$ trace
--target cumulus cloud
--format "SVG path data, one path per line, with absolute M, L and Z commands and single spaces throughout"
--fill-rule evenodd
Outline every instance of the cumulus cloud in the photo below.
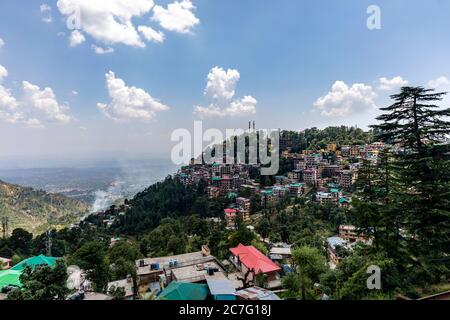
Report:
M 205 96 L 210 98 L 214 101 L 207 107 L 198 106 L 194 107 L 194 114 L 195 114 L 202 118 L 213 117 L 238 116 L 242 116 L 256 113 L 257 100 L 251 96 L 244 96 L 244 98 L 232 100 L 235 95 L 235 91 L 237 83 L 240 79 L 240 74 L 238 70 L 232 69 L 225 70 L 216 66 L 211 69 L 207 77 L 207 84 L 204 93 Z
M 152 20 L 158 22 L 162 28 L 170 31 L 174 31 L 180 33 L 190 33 L 192 28 L 196 25 L 200 23 L 200 20 L 196 17 L 192 11 L 196 8 L 195 7 L 190 0 L 184 0 L 180 2 L 176 1 L 168 5 L 167 9 L 161 6 L 157 5 L 154 7 Z
M 427 85 L 432 88 L 439 88 L 443 87 L 448 86 L 450 85 L 450 81 L 447 77 L 443 76 L 441 76 L 436 79 L 432 80 L 429 81 Z
M 40 5 L 40 10 L 42 18 L 42 21 L 46 23 L 51 23 L 53 20 L 51 12 L 52 9 L 51 6 L 45 3 L 44 3 Z
M 47 87 L 41 90 L 38 86 L 26 81 L 22 81 L 23 98 L 19 100 L 15 98 L 10 90 L 2 85 L 3 80 L 8 76 L 8 72 L 5 67 L 0 65 L 0 120 L 12 123 L 21 123 L 30 128 L 44 128 L 43 120 L 59 123 L 69 123 L 72 119 L 67 113 L 68 107 L 59 104 L 52 89 Z
M 2 48 L 5 44 L 4 40 L 1 38 L 0 39 L 0 48 Z
M 114 52 L 114 49 L 110 47 L 104 48 L 96 45 L 92 45 L 92 49 L 93 48 L 95 53 L 99 55 L 102 55 L 112 53 Z
M 23 88 L 25 102 L 36 110 L 44 115 L 48 120 L 61 123 L 66 123 L 70 122 L 72 118 L 64 112 L 68 111 L 68 107 L 59 104 L 54 93 L 52 89 L 48 87 L 42 89 L 38 86 L 31 83 L 27 81 L 22 81 L 22 90 Z
M 168 110 L 170 108 L 163 104 L 141 88 L 131 87 L 127 86 L 123 80 L 115 76 L 114 72 L 110 71 L 105 75 L 106 79 L 106 84 L 109 95 L 112 101 L 108 104 L 98 103 L 97 106 L 107 117 L 115 121 L 138 120 L 147 121 L 153 119 L 156 115 L 157 112 Z
M 333 85 L 331 91 L 316 100 L 314 104 L 314 107 L 321 111 L 322 115 L 330 117 L 340 117 L 372 110 L 377 108 L 376 104 L 374 100 L 377 96 L 372 87 L 364 84 L 356 83 L 349 87 L 344 81 L 336 81 Z
M 74 16 L 79 18 L 79 26 L 82 31 L 98 41 L 108 45 L 113 44 L 123 44 L 136 47 L 146 47 L 132 22 L 133 17 L 140 17 L 145 14 L 150 12 L 154 5 L 154 0 L 58 0 L 57 5 L 60 13 L 70 21 Z
M 71 47 L 73 47 L 77 46 L 82 43 L 86 40 L 84 35 L 80 32 L 78 30 L 74 30 L 71 34 L 69 39 L 69 43 Z
M 0 83 L 8 76 L 8 72 L 6 68 L 4 66 L 0 65 Z
M 234 97 L 235 93 L 236 84 L 240 79 L 240 74 L 237 70 L 233 69 L 228 69 L 227 71 L 217 66 L 211 69 L 207 77 L 207 83 L 204 94 L 214 99 L 220 100 L 221 99 L 229 100 Z
M 2 85 L 3 80 L 8 76 L 8 72 L 6 68 L 0 65 L 0 120 L 6 121 L 12 123 L 16 122 L 22 118 L 22 114 L 18 111 L 17 112 L 18 103 L 16 99 L 12 94 L 10 89 L 7 88 Z
M 234 116 L 240 116 L 254 114 L 256 113 L 257 100 L 251 96 L 245 96 L 244 98 L 236 100 L 231 102 L 228 107 L 222 108 L 216 105 L 212 104 L 208 107 L 196 106 L 194 109 L 194 114 L 198 115 L 201 118 L 219 117 Z
M 389 79 L 385 77 L 383 77 L 379 79 L 379 85 L 378 89 L 381 90 L 388 91 L 400 88 L 405 86 L 408 85 L 408 81 L 403 79 L 400 75 L 391 79 Z
M 165 36 L 163 32 L 154 30 L 153 28 L 146 26 L 139 26 L 138 29 L 139 32 L 143 35 L 146 40 L 155 42 L 160 43 L 164 42 Z

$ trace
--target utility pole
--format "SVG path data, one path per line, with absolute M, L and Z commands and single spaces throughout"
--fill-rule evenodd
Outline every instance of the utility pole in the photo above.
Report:
M 2 228 L 3 236 L 3 240 L 4 238 L 5 240 L 9 233 L 8 231 L 9 225 L 9 221 L 8 217 L 4 216 L 1 217 Z
M 52 246 L 51 231 L 49 228 L 46 232 L 46 252 L 47 256 L 52 256 L 51 247 L 52 249 Z

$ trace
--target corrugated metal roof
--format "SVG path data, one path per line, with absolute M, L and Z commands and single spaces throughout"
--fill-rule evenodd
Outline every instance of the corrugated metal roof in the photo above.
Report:
M 247 300 L 281 300 L 276 294 L 271 291 L 262 288 L 256 287 L 253 287 L 245 289 L 237 291 L 237 295 Z
M 208 279 L 207 282 L 210 291 L 212 295 L 234 295 L 236 292 L 232 282 L 229 280 L 218 280 Z
M 281 271 L 281 268 L 274 263 L 267 257 L 258 250 L 253 246 L 245 246 L 240 244 L 235 248 L 230 249 L 233 255 L 238 256 L 240 260 L 247 268 L 256 270 L 255 273 L 267 273 L 277 271 Z

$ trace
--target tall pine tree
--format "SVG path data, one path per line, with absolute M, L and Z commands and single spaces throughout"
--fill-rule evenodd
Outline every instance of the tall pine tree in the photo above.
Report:
M 416 269 L 421 271 L 424 281 L 438 281 L 440 277 L 448 273 L 448 258 L 450 247 L 450 148 L 449 144 L 450 126 L 450 109 L 441 108 L 434 103 L 443 99 L 445 93 L 419 87 L 404 87 L 399 94 L 391 96 L 395 103 L 390 106 L 380 110 L 387 112 L 376 119 L 383 122 L 378 125 L 372 126 L 378 133 L 378 138 L 394 146 L 394 163 L 390 194 L 391 200 L 389 204 L 391 212 L 396 211 L 399 232 L 397 241 L 406 243 L 408 249 L 407 254 Z

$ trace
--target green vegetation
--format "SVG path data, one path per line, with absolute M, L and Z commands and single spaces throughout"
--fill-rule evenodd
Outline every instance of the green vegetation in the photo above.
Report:
M 16 289 L 14 290 L 7 296 L 8 300 L 65 300 L 66 295 L 68 294 L 68 290 L 66 286 L 67 274 L 66 266 L 62 260 L 58 260 L 55 267 L 44 266 L 34 269 L 27 267 L 20 276 L 20 280 L 23 286 L 22 290 Z
M 325 149 L 328 144 L 335 144 L 339 147 L 346 145 L 366 144 L 374 141 L 374 136 L 372 131 L 366 132 L 360 128 L 341 126 L 339 127 L 328 127 L 322 130 L 317 128 L 306 129 L 306 130 L 300 132 L 292 131 L 283 131 L 282 137 L 291 141 L 292 147 L 294 152 L 298 152 L 304 150 L 316 150 Z
M 44 231 L 49 228 L 61 228 L 77 221 L 85 214 L 89 212 L 89 208 L 87 204 L 56 194 L 50 194 L 40 190 L 35 190 L 10 184 L 0 181 L 0 217 L 7 217 L 10 231 L 16 228 L 22 228 L 30 232 L 39 233 Z

